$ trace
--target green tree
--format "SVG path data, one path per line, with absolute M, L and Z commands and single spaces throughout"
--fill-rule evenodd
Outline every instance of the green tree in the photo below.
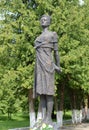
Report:
M 0 33 L 0 76 L 0 85 L 2 94 L 3 98 L 1 98 L 2 104 L 0 109 L 3 109 L 3 105 L 9 107 L 9 111 L 11 112 L 11 111 L 15 112 L 12 110 L 11 110 L 14 105 L 18 105 L 18 101 L 16 100 L 17 96 L 20 98 L 19 91 L 22 91 L 23 87 L 25 92 L 26 91 L 28 91 L 25 88 L 30 88 L 32 87 L 33 79 L 34 56 L 33 39 L 34 39 L 33 32 L 33 27 L 35 28 L 34 24 L 39 24 L 36 22 L 29 22 L 33 19 L 35 19 L 35 18 L 34 14 L 31 14 L 31 13 L 28 8 L 27 3 L 25 5 L 22 0 L 18 1 L 7 1 L 3 0 L 5 1 L 0 1 L 0 3 L 2 6 L 0 8 L 1 13 L 4 13 L 5 19 L 0 21 L 1 28 Z M 27 92 L 25 93 L 22 94 L 26 96 L 27 96 Z M 23 98 L 21 98 L 23 101 L 24 102 Z M 6 95 L 3 94 L 6 93 Z M 5 102 L 5 103 L 2 102 L 6 101 Z M 34 32 L 35 34 L 35 29 Z
M 35 38 L 40 34 L 41 30 L 39 22 L 41 15 L 46 14 L 44 13 L 51 15 L 52 21 L 52 23 L 49 30 L 53 30 L 57 32 L 59 39 L 59 43 L 60 62 L 62 69 L 62 73 L 60 76 L 56 74 L 56 82 L 57 86 L 60 86 L 60 82 L 65 82 L 67 76 L 67 79 L 68 85 L 74 89 L 81 89 L 86 92 L 89 93 L 88 81 L 89 81 L 89 51 L 88 53 L 89 47 L 88 45 L 89 41 L 89 20 L 88 16 L 89 12 L 88 8 L 89 8 L 88 0 L 85 1 L 84 5 L 80 6 L 78 0 L 45 0 L 46 1 L 40 0 L 18 0 L 14 0 L 10 1 L 6 0 L 2 0 L 0 3 L 2 5 L 0 8 L 0 12 L 4 15 L 5 19 L 4 20 L 0 20 L 0 28 L 1 26 L 0 35 L 0 79 L 1 95 L 3 92 L 3 88 L 8 87 L 7 91 L 11 89 L 15 91 L 16 91 L 17 87 L 19 91 L 22 91 L 22 88 L 26 88 L 26 90 L 32 88 L 33 86 L 33 82 L 34 66 L 35 62 L 34 61 L 35 57 L 34 42 Z M 57 88 L 60 89 L 60 87 Z

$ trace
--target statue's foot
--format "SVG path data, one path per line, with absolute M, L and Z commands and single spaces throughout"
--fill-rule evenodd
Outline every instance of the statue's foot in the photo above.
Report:
M 34 124 L 33 128 L 36 127 L 37 127 L 41 126 L 42 122 L 42 119 L 40 119 Z
M 34 124 L 33 128 L 34 128 L 41 129 L 39 128 L 43 125 L 42 124 L 46 123 L 44 124 L 48 124 L 46 122 L 46 118 L 42 119 L 40 119 Z
M 42 118 L 44 119 L 40 119 L 35 123 L 35 127 L 37 125 L 40 125 L 46 122 L 46 118 Z
M 45 125 L 46 124 L 48 124 L 52 125 L 53 123 L 52 119 L 48 117 L 44 120 Z

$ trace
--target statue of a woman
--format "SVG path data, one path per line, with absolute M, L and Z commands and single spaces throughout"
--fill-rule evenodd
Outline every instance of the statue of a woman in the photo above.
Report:
M 40 102 L 42 109 L 43 122 L 48 122 L 46 123 L 52 122 L 51 116 L 53 107 L 53 98 L 55 86 L 54 83 L 54 74 L 55 70 L 60 73 L 59 59 L 58 50 L 58 40 L 56 32 L 49 31 L 48 28 L 50 24 L 50 16 L 46 15 L 43 15 L 41 18 L 40 22 L 43 29 L 43 31 L 40 36 L 37 37 L 35 41 L 36 57 L 35 73 L 34 90 L 33 88 L 34 96 L 38 95 L 39 97 L 40 95 Z M 53 59 L 53 55 L 54 53 L 54 57 Z M 55 62 L 54 64 L 54 60 L 55 58 Z

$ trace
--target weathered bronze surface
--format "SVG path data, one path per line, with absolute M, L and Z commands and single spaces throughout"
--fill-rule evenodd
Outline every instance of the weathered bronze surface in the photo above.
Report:
M 58 37 L 56 32 L 49 31 L 48 28 L 50 24 L 50 16 L 46 15 L 43 15 L 40 21 L 41 25 L 43 29 L 43 32 L 36 38 L 35 43 L 36 54 L 35 71 L 35 77 L 33 91 L 33 97 L 36 97 L 38 94 L 40 97 L 40 104 L 42 108 L 42 114 L 43 122 L 47 123 L 52 122 L 51 116 L 53 107 L 53 97 L 55 88 L 54 81 L 54 75 L 55 69 L 59 74 L 60 72 L 59 58 L 58 51 Z M 54 60 L 55 58 L 55 62 Z

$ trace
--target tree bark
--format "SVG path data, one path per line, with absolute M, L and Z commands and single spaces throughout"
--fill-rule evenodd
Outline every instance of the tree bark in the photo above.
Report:
M 61 128 L 63 125 L 63 113 L 64 99 L 64 90 L 65 84 L 64 81 L 60 87 L 60 93 L 58 93 L 60 97 L 60 103 L 57 113 L 56 117 L 57 115 L 57 121 L 60 125 Z
M 29 96 L 28 94 L 29 102 L 29 113 L 30 123 L 30 127 L 33 127 L 36 121 L 36 116 L 34 108 L 34 103 L 33 94 L 33 90 L 31 89 L 29 89 Z
M 88 121 L 89 119 L 89 94 L 88 96 L 88 107 L 87 116 Z
M 77 101 L 76 98 L 76 91 L 74 89 L 70 88 L 70 93 L 69 91 L 70 95 L 71 104 L 72 112 L 72 123 L 75 124 L 77 123 L 77 114 L 76 101 Z

